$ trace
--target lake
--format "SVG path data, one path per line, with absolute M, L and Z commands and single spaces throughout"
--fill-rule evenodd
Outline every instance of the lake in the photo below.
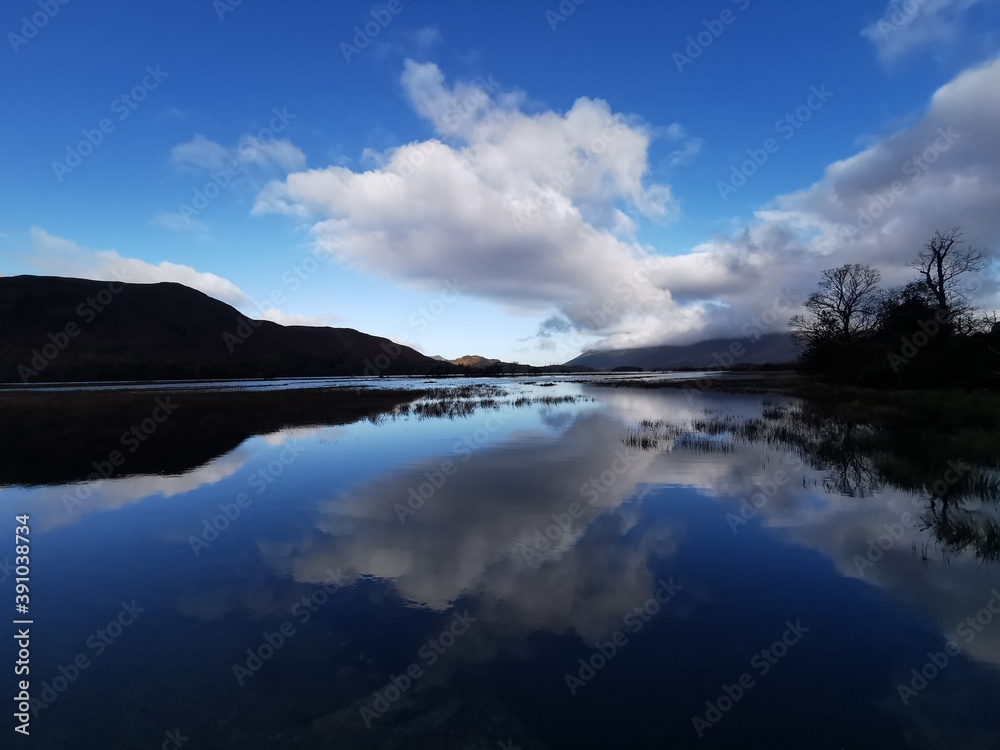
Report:
M 31 748 L 160 748 L 982 748 L 1000 748 L 1000 578 L 996 562 L 995 483 L 988 472 L 936 455 L 926 461 L 940 477 L 908 483 L 893 452 L 863 441 L 865 425 L 848 431 L 809 416 L 801 402 L 785 396 L 599 386 L 580 378 L 316 380 L 328 386 L 464 389 L 441 408 L 413 405 L 349 425 L 297 427 L 254 437 L 201 465 L 76 483 L 2 487 L 0 499 L 10 536 L 0 551 L 3 596 L 14 597 L 14 516 L 31 515 Z M 290 381 L 278 384 L 217 384 L 217 388 L 303 387 Z M 146 465 L 157 460 L 155 435 L 140 448 Z

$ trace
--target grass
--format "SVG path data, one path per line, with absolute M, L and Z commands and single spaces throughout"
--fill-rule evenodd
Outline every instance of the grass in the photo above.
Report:
M 506 407 L 521 408 L 531 405 L 542 405 L 549 406 L 574 403 L 588 399 L 581 396 L 551 396 L 533 397 L 522 395 L 515 398 L 509 398 L 509 392 L 497 386 L 469 386 L 450 391 L 446 389 L 432 391 L 411 405 L 409 412 L 421 419 L 432 418 L 447 418 L 452 419 L 466 417 L 480 410 L 496 411 Z
M 638 450 L 656 450 L 671 449 L 674 443 L 683 430 L 679 427 L 661 420 L 654 420 L 644 419 L 639 422 L 637 429 L 628 431 L 622 441 L 627 447 Z

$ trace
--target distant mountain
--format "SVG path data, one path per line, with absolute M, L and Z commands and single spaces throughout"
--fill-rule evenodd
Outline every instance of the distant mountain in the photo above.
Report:
M 271 322 L 251 320 L 231 306 L 177 283 L 133 284 L 50 277 L 0 277 L 0 382 L 54 382 L 75 381 L 404 374 L 439 374 L 459 372 L 459 368 L 433 360 L 407 347 L 348 328 L 282 326 Z
M 568 362 L 565 366 L 585 366 L 602 370 L 609 370 L 619 367 L 640 367 L 644 369 L 664 369 L 722 367 L 736 367 L 750 365 L 790 363 L 798 358 L 798 350 L 790 333 L 772 333 L 763 335 L 755 341 L 750 339 L 715 339 L 684 346 L 661 346 L 601 351 L 590 350 Z
M 450 360 L 451 363 L 458 366 L 476 368 L 474 369 L 487 368 L 496 365 L 502 364 L 501 360 L 488 358 L 476 355 L 467 355 L 454 360 Z
M 562 373 L 583 373 L 592 371 L 592 368 L 584 366 L 570 367 L 562 365 L 534 366 L 474 355 L 467 355 L 453 360 L 448 360 L 451 364 L 461 367 L 466 370 L 481 371 L 481 374 L 489 375 L 504 374 L 508 375 L 519 374 L 530 375 Z

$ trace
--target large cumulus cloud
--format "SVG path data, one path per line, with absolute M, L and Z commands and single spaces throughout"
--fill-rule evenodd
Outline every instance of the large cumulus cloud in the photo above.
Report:
M 438 137 L 405 145 L 383 155 L 377 168 L 362 173 L 336 166 L 292 174 L 267 186 L 258 197 L 255 212 L 275 212 L 314 218 L 313 232 L 318 243 L 339 260 L 375 273 L 420 284 L 458 276 L 475 293 L 523 311 L 561 310 L 579 327 L 594 327 L 589 314 L 605 300 L 617 297 L 616 282 L 642 273 L 651 253 L 632 238 L 638 220 L 668 221 L 678 213 L 670 188 L 648 181 L 650 132 L 600 101 L 581 97 L 565 114 L 547 110 L 529 115 L 523 95 L 503 93 L 492 80 L 448 86 L 436 65 L 408 62 L 401 81 L 414 109 L 432 123 Z M 676 334 L 698 323 L 699 309 L 676 305 L 668 290 L 646 284 L 646 292 L 612 316 L 610 326 L 628 317 L 670 311 Z M 683 129 L 669 131 L 683 140 Z

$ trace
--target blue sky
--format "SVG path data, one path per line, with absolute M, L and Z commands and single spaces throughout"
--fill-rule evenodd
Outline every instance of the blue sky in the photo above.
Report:
M 89 4 L 13 0 L 1 11 L 0 140 L 6 177 L 0 209 L 0 274 L 39 273 L 188 283 L 247 310 L 276 293 L 272 320 L 352 326 L 450 357 L 473 353 L 532 363 L 564 362 L 586 347 L 681 342 L 736 333 L 784 292 L 804 295 L 822 268 L 862 258 L 895 280 L 919 241 L 941 223 L 962 225 L 972 241 L 992 248 L 1000 237 L 993 198 L 999 181 L 996 148 L 1000 4 L 992 0 L 918 0 L 898 5 L 859 0 L 814 4 L 741 0 L 692 3 L 521 2 L 276 3 L 263 0 Z M 879 225 L 846 239 L 832 229 L 850 222 L 924 152 L 934 157 Z M 203 209 L 193 200 L 229 163 L 238 168 Z M 736 187 L 748 151 L 763 161 Z M 87 133 L 100 143 L 71 167 Z M 954 121 L 957 143 L 931 137 Z M 374 38 L 355 38 L 366 25 Z M 537 216 L 518 225 L 533 205 Z

